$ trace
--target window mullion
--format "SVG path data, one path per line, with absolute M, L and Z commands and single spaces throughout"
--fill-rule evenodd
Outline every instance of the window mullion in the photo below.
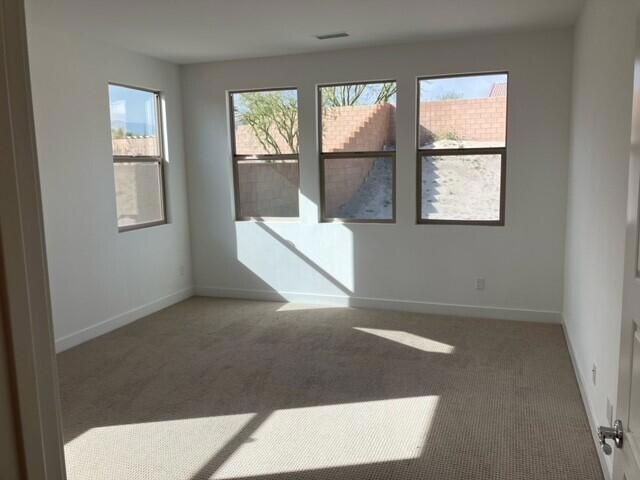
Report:
M 113 163 L 163 163 L 163 157 L 155 157 L 133 156 L 113 156 Z

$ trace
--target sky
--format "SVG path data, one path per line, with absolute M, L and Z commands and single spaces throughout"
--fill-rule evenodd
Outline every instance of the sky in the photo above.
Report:
M 460 98 L 468 99 L 477 98 L 485 98 L 489 95 L 491 88 L 494 83 L 507 83 L 507 74 L 492 74 L 490 75 L 478 75 L 462 77 L 454 77 L 423 80 L 420 81 L 420 93 L 422 101 L 436 100 L 441 99 L 443 95 L 454 94 Z
M 155 136 L 157 133 L 157 122 L 155 94 L 151 92 L 114 85 L 109 85 L 109 90 L 111 121 L 111 128 L 121 128 L 125 126 L 126 133 L 130 133 L 136 135 L 148 135 Z
M 364 91 L 358 100 L 357 105 L 370 105 L 374 103 L 384 84 L 385 83 L 372 83 L 366 85 Z M 395 94 L 389 98 L 388 103 L 395 105 L 396 103 L 396 94 Z M 337 87 L 338 89 L 342 86 L 338 85 Z M 323 88 L 328 88 L 326 87 L 320 87 Z
M 357 105 L 366 105 L 373 104 L 382 87 L 383 83 L 373 83 L 371 84 L 367 84 L 364 91 L 358 100 Z M 241 113 L 247 110 L 242 99 L 242 93 L 233 93 L 233 100 L 236 112 Z M 279 90 L 278 93 L 286 97 L 297 99 L 297 90 Z M 389 103 L 396 105 L 396 95 L 389 98 Z M 275 91 L 264 91 L 263 94 L 273 94 Z M 320 87 L 324 89 L 329 87 Z M 251 92 L 254 93 L 261 93 L 259 92 Z
M 485 75 L 474 75 L 455 77 L 428 79 L 420 80 L 420 95 L 422 101 L 429 101 L 438 100 L 448 96 L 465 99 L 484 98 L 488 97 L 492 87 L 495 84 L 507 82 L 507 74 L 489 74 Z M 381 88 L 381 84 L 369 84 L 360 98 L 357 104 L 372 104 Z M 242 112 L 244 108 L 241 98 L 241 94 L 234 94 L 234 103 L 238 111 Z M 284 95 L 296 96 L 296 91 L 294 90 L 280 92 Z M 389 102 L 395 105 L 396 101 L 395 95 L 389 99 Z

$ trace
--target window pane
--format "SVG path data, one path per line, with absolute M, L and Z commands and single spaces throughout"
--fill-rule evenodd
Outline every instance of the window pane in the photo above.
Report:
M 160 156 L 160 151 L 158 131 L 157 94 L 152 92 L 114 85 L 109 85 L 110 110 L 113 156 Z
M 324 158 L 324 194 L 325 210 L 324 217 L 329 218 L 372 220 L 393 220 L 393 175 L 394 163 L 391 158 L 386 158 L 364 157 L 366 158 Z
M 273 160 L 263 161 L 239 161 L 237 166 L 238 184 L 238 201 L 240 209 L 239 217 L 298 217 L 298 189 L 299 173 L 297 160 Z
M 501 155 L 497 154 L 483 155 L 424 156 L 421 163 L 422 173 L 422 189 L 421 218 L 426 219 L 466 221 L 500 221 L 501 187 Z
M 420 148 L 504 147 L 506 135 L 507 91 L 507 74 L 491 74 L 420 80 L 419 131 L 419 142 Z
M 340 85 L 336 86 L 326 86 L 320 88 L 322 111 L 322 152 L 367 152 L 372 151 L 395 150 L 395 116 L 396 94 L 397 87 L 395 82 Z
M 297 90 L 275 90 L 273 91 L 263 91 L 236 93 L 232 94 L 235 133 L 235 155 L 289 154 L 298 153 L 298 123 Z
M 118 225 L 122 227 L 164 220 L 160 164 L 154 162 L 124 163 L 114 163 Z

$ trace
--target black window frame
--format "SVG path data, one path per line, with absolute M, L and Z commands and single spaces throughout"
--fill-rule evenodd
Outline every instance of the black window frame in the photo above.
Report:
M 122 226 L 118 225 L 118 232 L 120 233 L 148 228 L 156 226 L 168 224 L 166 189 L 165 168 L 165 159 L 164 130 L 162 110 L 162 92 L 158 90 L 126 84 L 114 82 L 108 82 L 108 86 L 116 86 L 151 93 L 154 95 L 156 108 L 157 126 L 158 156 L 130 155 L 114 155 L 112 153 L 114 168 L 117 163 L 137 163 L 144 164 L 148 163 L 157 164 L 160 177 L 160 195 L 162 218 L 154 221 Z M 109 107 L 109 115 L 111 121 L 111 110 Z
M 285 154 L 238 154 L 236 148 L 236 130 L 235 113 L 233 96 L 236 94 L 262 92 L 288 91 L 293 90 L 296 92 L 296 107 L 298 111 L 298 139 L 299 137 L 300 128 L 299 123 L 300 117 L 298 88 L 294 86 L 286 86 L 284 87 L 274 87 L 234 90 L 227 91 L 229 118 L 229 130 L 231 145 L 234 197 L 234 213 L 235 221 L 262 221 L 295 222 L 300 219 L 300 164 L 299 153 Z M 286 162 L 294 160 L 298 167 L 297 202 L 297 216 L 242 216 L 241 213 L 238 164 L 243 161 L 255 161 L 269 163 L 280 161 Z
M 319 165 L 320 177 L 320 223 L 361 223 L 396 224 L 396 181 L 397 177 L 396 166 L 396 155 L 397 149 L 392 151 L 338 152 L 324 152 L 322 143 L 323 133 L 322 117 L 323 113 L 322 96 L 322 88 L 331 87 L 355 85 L 364 85 L 381 84 L 393 82 L 397 85 L 397 80 L 393 79 L 385 79 L 381 80 L 375 80 L 344 82 L 321 84 L 317 84 L 317 116 Z M 325 176 L 325 159 L 333 159 L 371 158 L 382 158 L 389 159 L 392 163 L 392 217 L 389 219 L 368 219 L 348 218 L 330 217 L 326 215 Z M 397 122 L 394 121 L 394 128 L 397 135 Z
M 490 71 L 488 72 L 477 72 L 450 74 L 434 75 L 417 77 L 416 86 L 416 178 L 416 223 L 420 225 L 458 225 L 481 226 L 506 226 L 506 177 L 508 134 L 509 92 L 509 71 Z M 504 147 L 436 149 L 420 148 L 420 112 L 421 96 L 420 81 L 427 80 L 481 76 L 489 75 L 507 75 L 507 92 L 505 122 L 505 140 Z M 428 219 L 422 218 L 422 161 L 423 157 L 444 156 L 464 156 L 467 155 L 501 155 L 500 197 L 499 220 L 465 220 L 443 219 Z

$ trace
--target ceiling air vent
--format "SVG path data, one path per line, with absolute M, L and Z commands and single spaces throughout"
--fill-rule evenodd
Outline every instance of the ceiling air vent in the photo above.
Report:
M 350 35 L 346 32 L 338 32 L 336 33 L 332 33 L 326 34 L 316 35 L 316 38 L 320 40 L 324 40 L 338 38 L 347 37 Z

